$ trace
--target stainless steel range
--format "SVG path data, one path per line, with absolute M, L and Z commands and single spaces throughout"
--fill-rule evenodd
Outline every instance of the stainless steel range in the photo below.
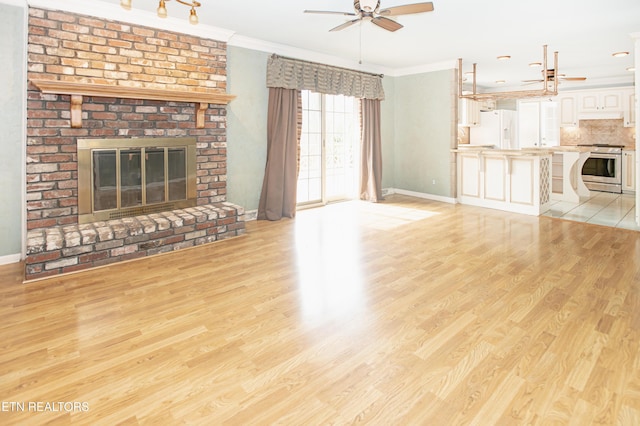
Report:
M 603 145 L 596 144 L 587 146 L 591 147 L 590 154 L 582 169 L 582 177 L 584 182 L 588 189 L 598 191 L 618 193 L 622 193 L 622 151 L 623 145 Z

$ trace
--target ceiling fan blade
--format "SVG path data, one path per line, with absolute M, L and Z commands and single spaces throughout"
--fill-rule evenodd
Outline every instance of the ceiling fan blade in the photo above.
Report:
M 304 10 L 304 13 L 315 14 L 326 14 L 333 15 L 352 16 L 357 16 L 357 14 L 349 12 L 328 11 L 312 10 Z
M 584 81 L 588 78 L 584 77 L 560 77 L 561 80 L 570 81 Z
M 433 3 L 431 2 L 427 2 L 423 3 L 418 3 L 398 6 L 387 8 L 380 10 L 378 14 L 381 16 L 395 16 L 411 14 L 427 12 L 430 12 L 434 10 Z
M 374 24 L 386 30 L 393 32 L 403 28 L 403 25 L 400 24 L 393 20 L 383 17 L 375 17 L 370 21 Z
M 348 21 L 329 30 L 331 32 L 339 31 L 349 27 L 356 23 L 360 21 L 360 18 L 349 21 Z

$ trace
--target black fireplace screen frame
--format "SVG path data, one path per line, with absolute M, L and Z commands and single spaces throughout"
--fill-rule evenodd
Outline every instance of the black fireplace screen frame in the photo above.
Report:
M 91 139 L 78 139 L 78 223 L 86 223 L 114 219 L 190 207 L 197 205 L 196 175 L 197 147 L 195 138 L 176 138 Z

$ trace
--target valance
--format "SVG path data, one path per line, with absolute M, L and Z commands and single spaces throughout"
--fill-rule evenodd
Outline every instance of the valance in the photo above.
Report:
M 384 93 L 381 76 L 368 73 L 288 58 L 273 55 L 268 59 L 267 70 L 267 87 L 276 87 L 300 90 L 309 90 L 320 93 L 326 94 L 352 96 L 358 98 L 384 100 Z

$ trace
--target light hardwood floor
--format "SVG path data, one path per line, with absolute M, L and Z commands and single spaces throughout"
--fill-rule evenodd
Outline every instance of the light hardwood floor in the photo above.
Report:
M 640 424 L 640 232 L 395 196 L 379 204 L 349 202 L 299 212 L 295 220 L 247 223 L 247 235 L 207 246 L 22 285 L 21 265 L 0 266 L 0 402 L 0 424 L 151 424 L 310 425 L 358 423 L 380 425 Z M 35 403 L 62 402 L 86 404 L 76 411 L 28 411 Z

